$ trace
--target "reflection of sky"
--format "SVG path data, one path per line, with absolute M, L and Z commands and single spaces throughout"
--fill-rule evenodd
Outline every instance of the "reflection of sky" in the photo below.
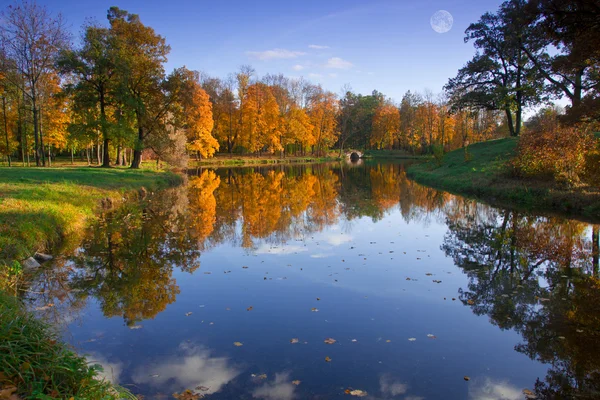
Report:
M 467 279 L 439 247 L 448 228 L 435 218 L 407 223 L 396 208 L 376 223 L 367 217 L 343 222 L 297 240 L 275 245 L 257 239 L 253 250 L 242 249 L 238 244 L 221 244 L 201 255 L 201 268 L 193 274 L 175 271 L 174 276 L 181 291 L 176 301 L 153 319 L 140 322 L 141 329 L 129 330 L 118 317 L 106 320 L 92 302 L 82 324 L 70 327 L 75 344 L 113 368 L 121 384 L 133 383 L 136 393 L 171 393 L 201 386 L 209 387 L 213 398 L 239 398 L 241 393 L 260 399 L 302 399 L 314 394 L 330 398 L 344 398 L 343 390 L 349 387 L 366 391 L 371 399 L 511 399 L 515 389 L 530 387 L 538 376 L 545 376 L 545 368 L 513 350 L 521 340 L 518 334 L 493 327 L 486 317 L 477 317 L 457 299 L 459 288 L 466 287 Z M 336 338 L 337 344 L 327 345 L 322 342 L 327 337 Z M 262 380 L 251 378 L 264 373 L 268 377 Z M 291 345 L 290 338 L 298 338 L 300 343 Z M 472 378 L 468 383 L 462 379 L 466 374 Z M 301 384 L 293 385 L 291 380 L 300 380 Z M 243 346 L 233 346 L 238 340 Z

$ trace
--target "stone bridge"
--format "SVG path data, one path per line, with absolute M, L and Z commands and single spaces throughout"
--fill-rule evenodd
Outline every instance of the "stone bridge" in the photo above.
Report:
M 358 150 L 350 150 L 352 149 L 348 150 L 345 153 L 346 158 L 352 161 L 357 161 L 363 157 L 363 152 Z

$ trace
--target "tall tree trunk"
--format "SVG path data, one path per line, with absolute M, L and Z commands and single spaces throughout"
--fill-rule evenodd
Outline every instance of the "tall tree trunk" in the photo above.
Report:
M 108 130 L 106 124 L 105 101 L 104 96 L 104 92 L 103 87 L 100 91 L 100 101 L 101 123 L 101 127 L 103 139 L 103 156 L 102 167 L 106 168 L 110 168 L 109 147 L 109 141 Z
M 71 150 L 71 165 L 75 164 L 74 163 L 74 149 L 72 145 Z
M 6 144 L 7 157 L 8 161 L 8 166 L 11 167 L 11 158 L 9 141 L 8 126 L 7 120 L 6 105 L 6 99 L 3 95 L 2 99 L 3 111 L 4 125 Z
M 44 167 L 46 166 L 46 162 L 44 148 L 43 136 L 42 127 L 42 122 L 41 107 L 40 105 L 39 112 L 39 119 L 38 117 L 39 123 L 39 142 L 41 154 L 42 162 L 42 166 Z
M 39 146 L 39 140 L 38 121 L 37 106 L 35 90 L 35 85 L 32 90 L 32 102 L 33 118 L 34 134 L 35 156 L 36 166 L 40 167 Z
M 592 257 L 593 261 L 592 262 L 593 274 L 595 277 L 599 277 L 600 263 L 600 236 L 599 232 L 600 228 L 600 225 L 593 225 L 592 230 Z
M 509 127 L 509 132 L 511 137 L 513 137 L 515 136 L 515 132 L 513 122 L 512 114 L 509 108 L 506 108 L 505 110 L 507 121 L 507 123 Z
M 144 133 L 139 112 L 136 111 L 137 120 L 138 124 L 138 139 L 133 150 L 133 155 L 132 162 L 130 168 L 135 169 L 139 169 L 141 165 L 142 152 L 143 146 Z
M 117 146 L 117 152 L 115 164 L 117 165 L 121 165 L 121 146 L 119 143 Z

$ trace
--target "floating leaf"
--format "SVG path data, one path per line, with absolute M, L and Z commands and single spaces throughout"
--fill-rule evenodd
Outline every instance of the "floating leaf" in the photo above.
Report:
M 299 343 L 299 339 L 297 338 L 292 338 L 290 341 L 290 343 L 294 344 Z
M 252 311 L 253 310 L 253 306 L 251 306 L 247 308 L 247 311 Z
M 366 391 L 358 390 L 352 390 L 348 392 L 350 393 L 349 394 L 353 396 L 360 397 L 365 397 L 368 395 Z
M 185 315 L 186 317 L 192 315 L 192 312 L 189 312 L 185 313 Z
M 386 339 L 386 343 L 390 343 L 392 341 L 388 339 L 387 341 Z
M 132 325 L 134 326 L 129 326 L 129 329 L 134 330 L 140 329 L 144 326 L 142 325 Z
M 238 347 L 243 346 L 243 343 L 237 341 L 233 343 L 234 345 L 234 346 Z
M 325 359 L 326 362 L 330 362 L 333 360 L 328 356 L 326 356 Z
M 293 380 L 292 383 L 293 384 L 297 386 L 302 382 L 299 380 Z
M 323 343 L 330 344 L 330 345 L 336 343 L 336 340 L 332 338 L 327 338 L 323 341 L 325 342 Z
M 203 396 L 199 394 L 197 394 L 192 391 L 188 389 L 183 392 L 179 393 L 173 393 L 173 397 L 178 400 L 198 400 Z
M 416 341 L 416 338 L 412 337 L 414 338 L 409 338 L 408 341 Z
M 207 391 L 211 389 L 209 387 L 200 385 L 201 386 L 198 386 L 194 389 L 201 391 Z
M 318 301 L 321 299 L 318 297 L 315 299 Z
M 464 376 L 464 380 L 467 381 L 471 380 L 470 379 L 470 377 L 468 376 Z
M 241 268 L 245 269 L 248 269 L 248 266 L 244 266 Z
M 436 336 L 432 334 L 427 334 L 427 337 L 432 339 L 436 339 Z
M 262 380 L 267 379 L 267 375 L 265 374 L 261 374 L 257 376 L 257 378 Z
M 357 339 L 353 339 L 350 341 L 354 342 L 357 342 Z
M 319 310 L 318 309 L 313 307 L 312 309 L 311 307 L 311 312 L 318 312 Z

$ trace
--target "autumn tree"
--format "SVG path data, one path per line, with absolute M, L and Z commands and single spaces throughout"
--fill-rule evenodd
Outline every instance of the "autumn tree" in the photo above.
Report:
M 116 55 L 113 51 L 113 44 L 114 40 L 111 30 L 98 26 L 90 25 L 84 28 L 81 47 L 76 50 L 68 50 L 63 53 L 59 63 L 64 73 L 73 74 L 77 80 L 67 88 L 74 94 L 73 100 L 80 103 L 82 108 L 99 108 L 98 121 L 88 121 L 93 123 L 90 129 L 99 128 L 102 134 L 103 144 L 102 167 L 110 167 L 109 147 L 111 126 L 114 122 L 108 117 L 109 113 L 108 109 L 116 100 Z
M 400 114 L 398 108 L 394 105 L 390 103 L 379 106 L 376 110 L 373 120 L 373 125 L 371 138 L 370 140 L 371 144 L 376 146 L 376 148 L 382 148 L 386 147 L 390 149 L 392 146 L 400 128 Z
M 175 98 L 171 96 L 165 95 L 165 75 L 164 64 L 170 49 L 163 37 L 155 33 L 154 29 L 143 24 L 138 15 L 129 13 L 116 7 L 111 7 L 108 12 L 108 18 L 114 38 L 114 53 L 117 60 L 116 69 L 120 79 L 118 83 L 120 96 L 119 101 L 129 105 L 134 110 L 137 132 L 137 138 L 134 149 L 131 168 L 138 169 L 141 163 L 142 151 L 147 147 L 146 143 L 149 139 L 153 139 L 157 142 L 164 142 L 167 138 L 163 136 L 167 133 L 161 127 L 170 110 Z

